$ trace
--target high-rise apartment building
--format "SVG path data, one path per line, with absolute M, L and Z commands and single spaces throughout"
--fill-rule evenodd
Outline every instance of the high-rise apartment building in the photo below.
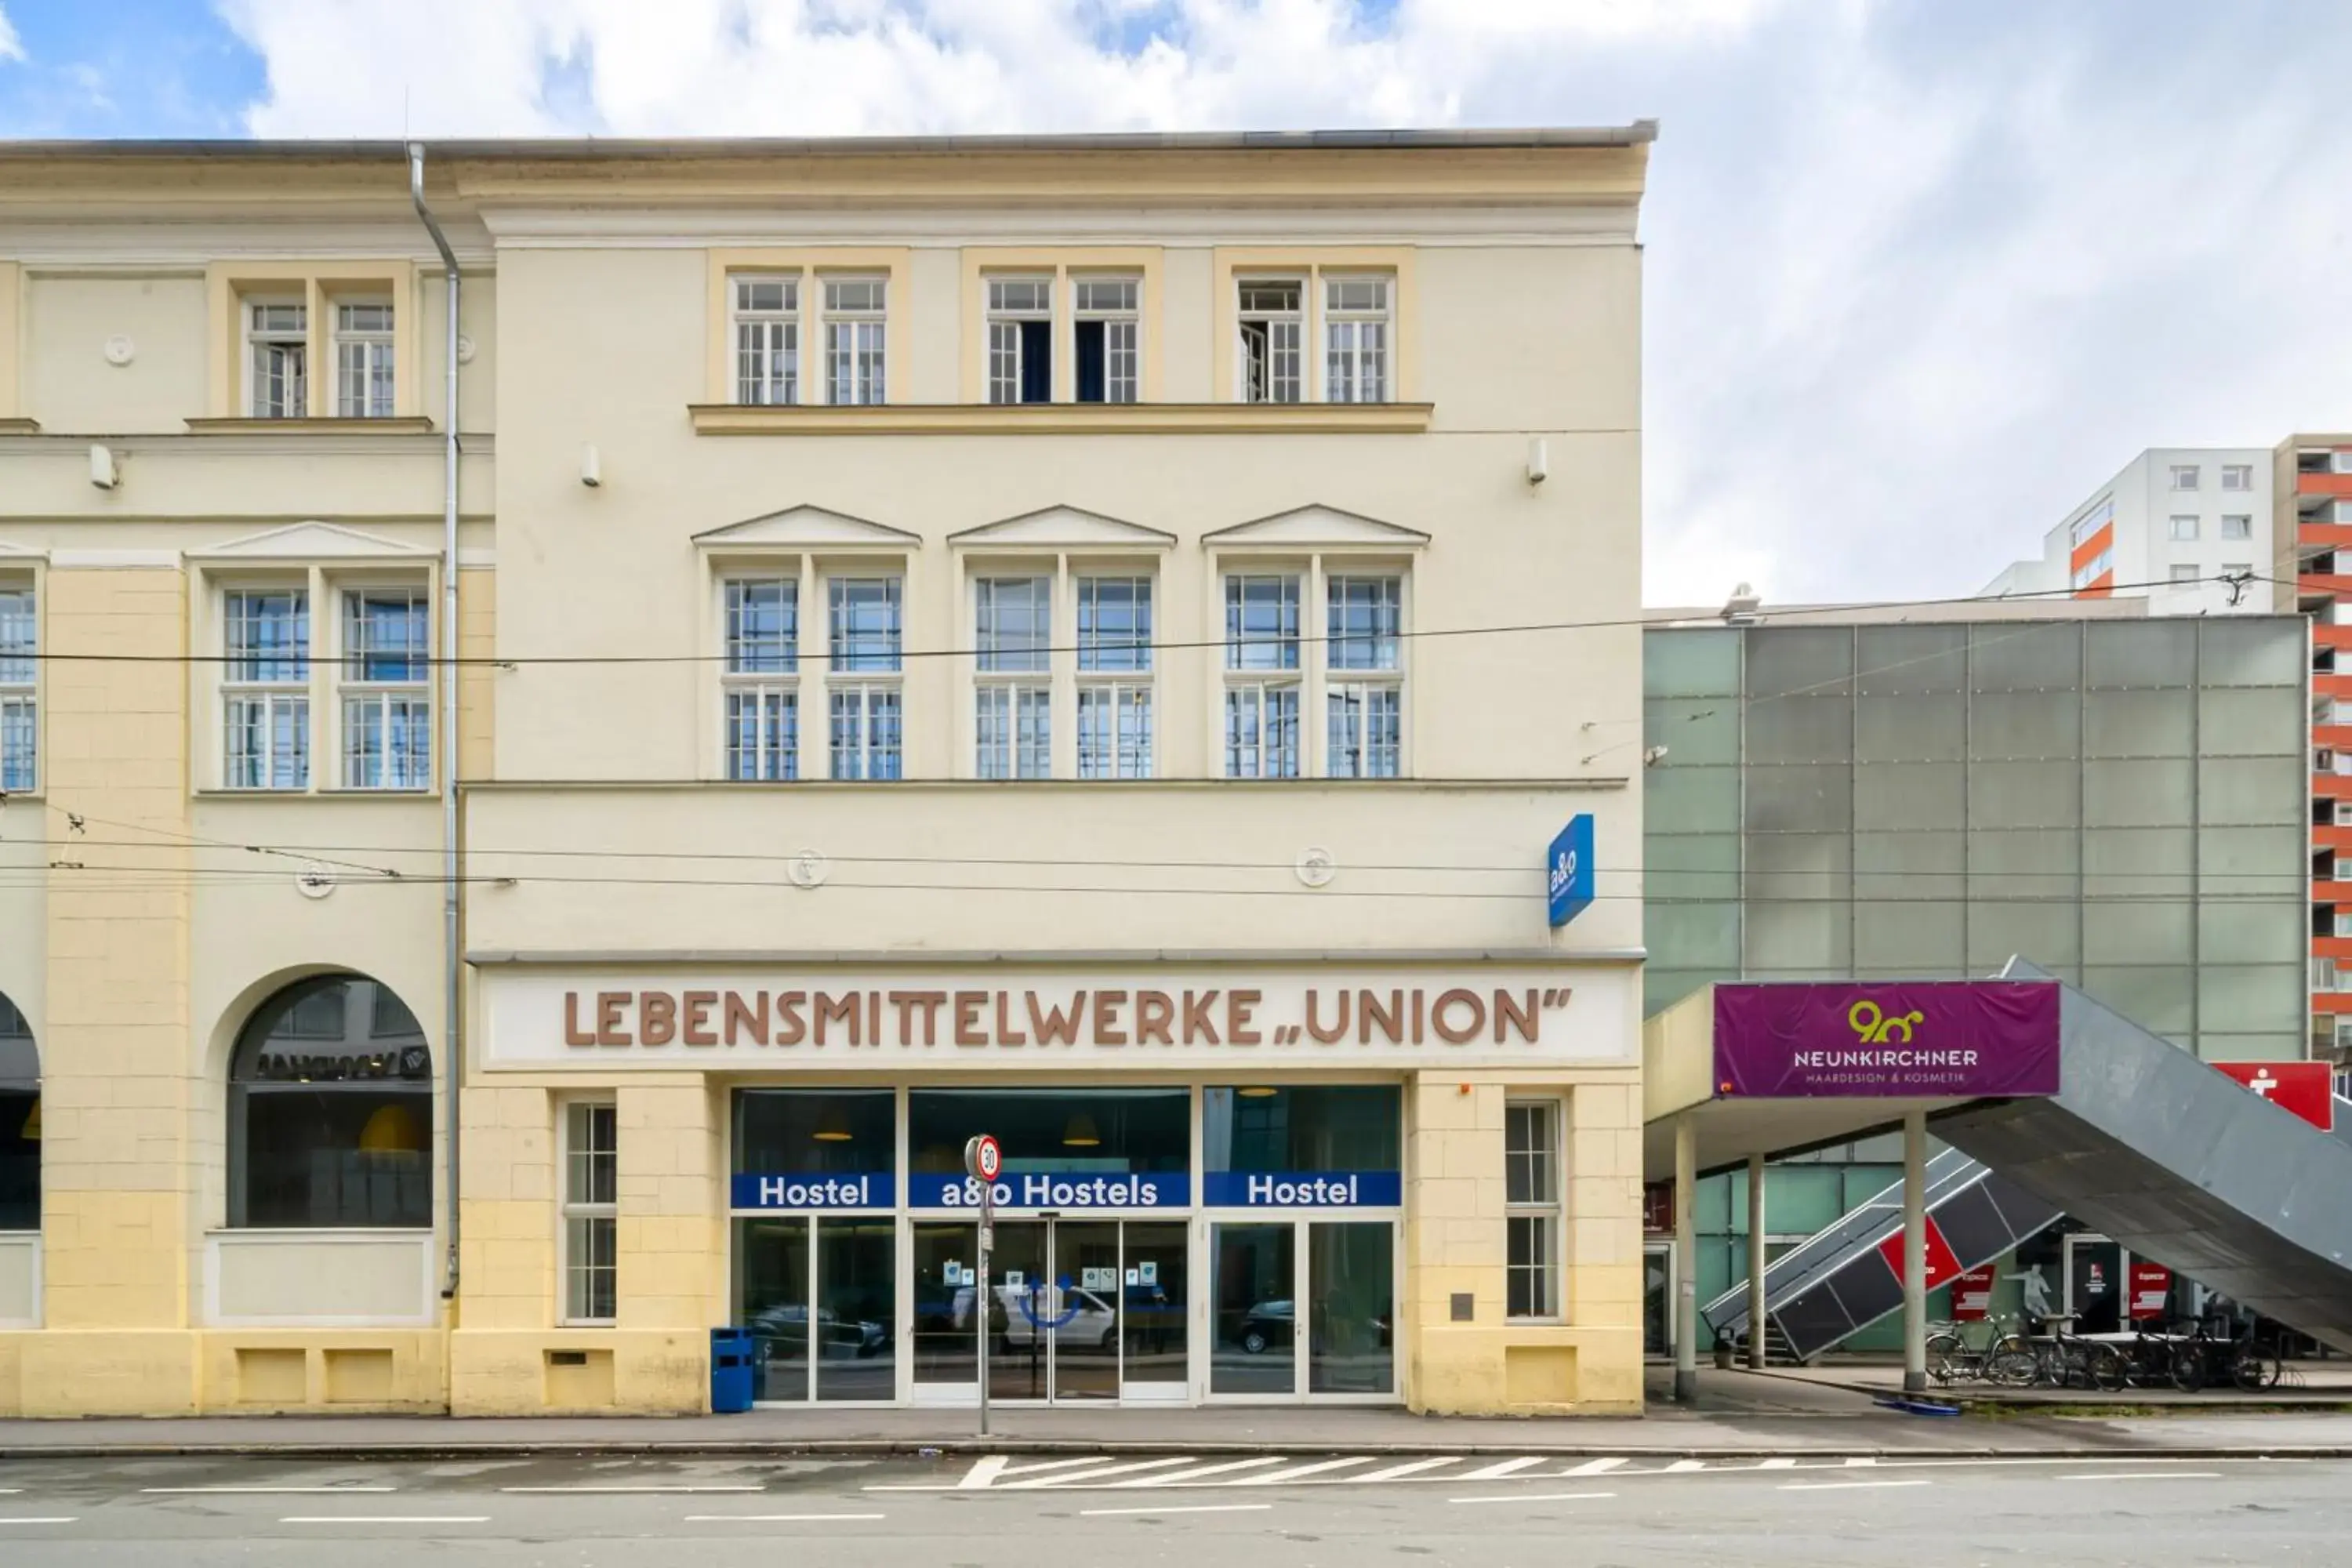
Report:
M 2151 615 L 2191 615 L 2292 607 L 2264 579 L 2273 556 L 2273 454 L 2264 448 L 2150 448 L 2126 464 L 2045 535 L 2042 558 L 2016 562 L 1986 587 L 1987 595 L 2028 594 L 2090 598 L 2135 594 L 2147 597 Z
M 706 1409 L 713 1328 L 749 1331 L 761 1400 L 918 1405 L 1045 1403 L 1373 1402 L 1442 1411 L 1633 1411 L 1641 1402 L 1640 204 L 1653 126 L 1580 132 L 656 143 L 295 144 L 0 147 L 0 1415 L 414 1408 L 469 1413 Z M 982 1133 L 1002 1148 L 988 1260 L 966 1149 Z M 1548 887 L 1548 845 L 1590 826 L 1597 861 Z
M 2315 1053 L 2352 1062 L 2352 434 L 2293 435 L 2277 447 L 2273 462 L 2277 552 L 2272 574 L 2285 601 L 2312 616 L 2312 1019 Z

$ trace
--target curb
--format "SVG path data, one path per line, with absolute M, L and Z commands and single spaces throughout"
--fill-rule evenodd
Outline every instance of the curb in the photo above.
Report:
M 1579 1445 L 1557 1447 L 1504 1444 L 1442 1445 L 1389 1443 L 1201 1442 L 1020 1438 L 985 1439 L 969 1436 L 931 1439 L 687 1440 L 290 1443 L 155 1443 L 68 1444 L 0 1447 L 0 1464 L 40 1459 L 262 1458 L 362 1462 L 566 1458 L 730 1458 L 745 1459 L 825 1457 L 872 1458 L 931 1458 L 1013 1455 L 1220 1458 L 1235 1455 L 1318 1458 L 1342 1452 L 1387 1457 L 1523 1458 L 1736 1461 L 1781 1458 L 1927 1461 L 2049 1460 L 2322 1460 L 2352 1458 L 2352 1445 L 2125 1447 L 2076 1445 L 2049 1447 L 1897 1447 L 1861 1445 L 1770 1447 Z

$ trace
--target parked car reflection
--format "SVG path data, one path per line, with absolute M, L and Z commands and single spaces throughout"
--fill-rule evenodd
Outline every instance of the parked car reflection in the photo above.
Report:
M 890 1332 L 887 1324 L 867 1321 L 845 1319 L 827 1307 L 816 1311 L 816 1335 L 821 1355 L 830 1358 L 867 1358 L 882 1352 L 889 1345 Z M 751 1315 L 747 1326 L 755 1337 L 782 1342 L 788 1359 L 805 1355 L 809 1334 L 809 1309 L 803 1305 L 788 1304 L 771 1307 Z

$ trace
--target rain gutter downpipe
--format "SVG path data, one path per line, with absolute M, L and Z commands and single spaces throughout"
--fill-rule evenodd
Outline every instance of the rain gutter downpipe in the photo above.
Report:
M 457 664 L 459 461 L 459 340 L 460 272 L 455 253 L 425 199 L 425 150 L 421 142 L 407 144 L 412 203 L 444 262 L 446 291 L 444 539 L 442 565 L 440 767 L 443 811 L 444 1050 L 446 1089 L 446 1167 L 447 1236 L 443 1300 L 454 1303 L 459 1281 L 460 1236 L 460 1117 L 458 1106 L 462 1077 L 459 925 L 459 808 L 457 788 L 458 687 Z

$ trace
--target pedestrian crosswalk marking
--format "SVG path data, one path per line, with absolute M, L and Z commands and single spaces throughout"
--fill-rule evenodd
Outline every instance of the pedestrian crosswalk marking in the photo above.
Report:
M 941 1482 L 873 1483 L 864 1490 L 898 1492 L 1038 1490 L 1069 1491 L 1357 1486 L 1391 1483 L 1528 1482 L 1597 1477 L 1624 1478 L 1852 1469 L 1879 1466 L 1873 1456 L 1672 1458 L 1656 1454 L 1580 1458 L 1566 1455 L 1527 1455 L 1497 1458 L 1484 1455 L 1434 1456 L 1386 1464 L 1381 1455 L 1352 1455 L 1317 1459 L 1303 1456 L 1261 1456 L 1221 1460 L 1209 1453 L 1124 1460 L 1113 1453 L 1021 1462 L 1007 1455 L 979 1456 L 957 1479 Z M 1948 1456 L 1930 1462 L 1962 1464 L 1979 1461 Z

